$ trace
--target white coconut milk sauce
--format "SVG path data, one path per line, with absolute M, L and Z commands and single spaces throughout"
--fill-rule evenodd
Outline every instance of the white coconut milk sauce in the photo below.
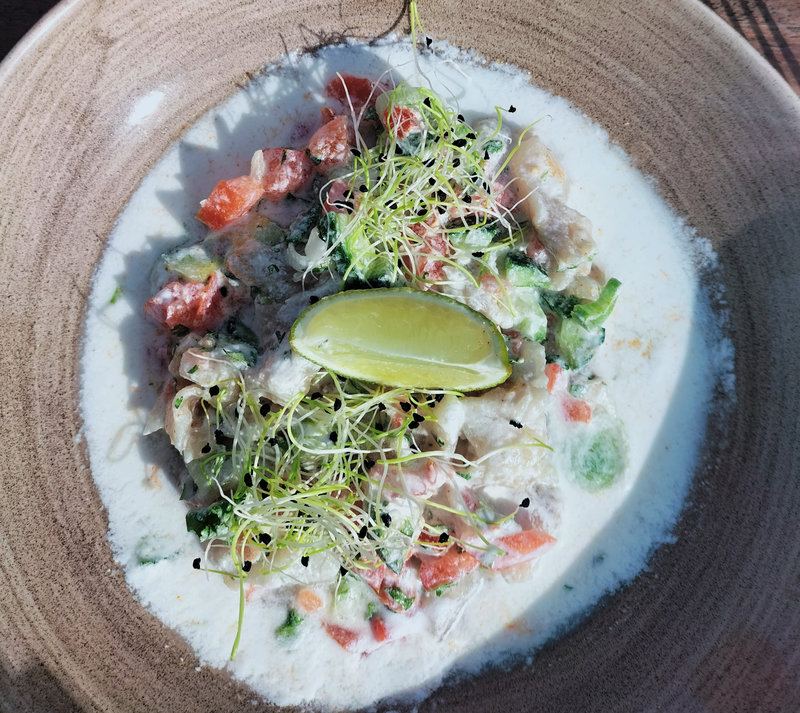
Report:
M 655 548 L 670 540 L 689 488 L 702 439 L 713 386 L 730 373 L 731 350 L 710 310 L 697 276 L 714 258 L 704 241 L 692 236 L 620 149 L 609 144 L 607 135 L 564 100 L 529 86 L 524 72 L 490 64 L 442 45 L 419 58 L 420 68 L 446 100 L 470 119 L 494 114 L 493 106 L 517 106 L 515 120 L 520 126 L 538 120 L 534 131 L 559 159 L 572 184 L 568 203 L 591 219 L 599 249 L 598 264 L 624 284 L 607 331 L 607 340 L 594 361 L 626 426 L 630 445 L 630 472 L 624 481 L 597 495 L 563 484 L 564 505 L 558 543 L 539 560 L 528 579 L 516 582 L 497 576 L 461 601 L 442 597 L 439 624 L 430 631 L 426 620 L 404 622 L 405 638 L 385 644 L 366 657 L 347 653 L 317 627 L 307 627 L 289 644 L 277 644 L 273 632 L 285 617 L 286 602 L 267 599 L 248 603 L 240 648 L 233 663 L 228 658 L 237 627 L 238 589 L 191 566 L 202 551 L 196 537 L 185 530 L 185 510 L 157 448 L 139 435 L 160 378 L 147 372 L 147 350 L 153 331 L 144 321 L 142 304 L 153 293 L 147 276 L 160 253 L 205 231 L 192 216 L 218 180 L 245 174 L 254 149 L 281 145 L 301 147 L 318 124 L 325 83 L 336 70 L 371 76 L 391 67 L 396 80 L 414 79 L 415 67 L 409 43 L 389 41 L 372 47 L 358 45 L 328 48 L 313 56 L 289 57 L 200 119 L 154 166 L 120 216 L 96 273 L 87 316 L 83 357 L 81 403 L 93 474 L 109 515 L 111 546 L 140 602 L 188 641 L 204 664 L 228 669 L 266 698 L 280 704 L 307 703 L 332 708 L 368 705 L 387 696 L 418 698 L 437 685 L 448 669 L 472 670 L 512 652 L 529 654 L 603 597 L 641 572 Z

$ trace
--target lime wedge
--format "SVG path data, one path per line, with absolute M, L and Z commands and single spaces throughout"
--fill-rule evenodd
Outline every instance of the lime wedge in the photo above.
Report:
M 323 299 L 306 309 L 295 322 L 290 332 L 290 342 L 295 351 L 307 359 L 341 375 L 383 385 L 411 388 L 438 388 L 469 391 L 490 387 L 505 381 L 511 373 L 505 342 L 495 324 L 481 314 L 454 300 L 435 293 L 406 288 L 378 288 L 341 292 Z

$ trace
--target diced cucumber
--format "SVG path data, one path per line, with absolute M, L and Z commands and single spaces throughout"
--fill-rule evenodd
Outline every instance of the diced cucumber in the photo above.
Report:
M 610 278 L 595 301 L 576 305 L 572 312 L 572 316 L 582 323 L 585 327 L 598 327 L 602 325 L 610 315 L 616 302 L 618 291 L 621 285 L 620 281 L 615 278 Z
M 596 349 L 605 341 L 605 331 L 601 326 L 588 329 L 580 324 L 577 320 L 568 318 L 560 321 L 554 330 L 554 344 L 557 352 L 563 361 L 563 365 L 569 369 L 579 369 L 591 360 Z
M 512 250 L 505 254 L 504 263 L 505 278 L 514 286 L 532 287 L 543 288 L 550 285 L 550 279 L 545 269 L 536 261 L 521 252 Z
M 195 282 L 203 282 L 214 272 L 222 267 L 223 262 L 221 258 L 213 255 L 201 244 L 178 248 L 162 256 L 168 270 L 188 280 Z
M 598 491 L 611 485 L 624 471 L 626 464 L 626 450 L 623 438 L 618 428 L 606 428 L 595 433 L 588 438 L 579 440 L 573 445 L 571 455 L 571 468 L 580 485 L 589 491 Z
M 526 339 L 533 341 L 540 341 L 545 339 L 547 331 L 547 318 L 540 304 L 538 290 L 532 287 L 520 287 L 510 292 L 511 305 L 517 317 L 514 327 Z
M 335 248 L 332 251 L 332 265 L 343 279 L 347 288 L 364 287 L 386 287 L 392 284 L 395 270 L 388 257 L 376 254 L 371 248 L 369 241 L 360 227 L 349 221 L 347 214 L 330 211 L 322 214 L 319 227 L 320 237 Z

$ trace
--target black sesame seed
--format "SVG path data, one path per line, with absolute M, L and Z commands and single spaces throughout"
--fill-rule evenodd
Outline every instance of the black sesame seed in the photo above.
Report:
M 425 417 L 420 414 L 421 413 L 414 413 L 413 416 L 413 420 L 418 423 L 421 423 L 425 421 Z
M 478 258 L 483 257 L 485 253 L 481 251 L 477 251 L 472 253 L 472 256 Z
M 392 519 L 389 513 L 385 512 L 382 512 L 380 518 L 381 516 L 381 520 L 386 527 L 388 527 L 391 525 Z
M 454 168 L 459 166 L 460 164 L 460 158 L 456 158 L 452 160 L 452 165 Z
M 218 395 L 220 390 L 218 386 L 214 385 L 209 388 L 209 392 L 210 396 L 214 396 Z
M 343 566 L 340 566 L 340 571 L 339 569 L 340 576 L 345 576 L 348 572 L 347 568 Z
M 367 470 L 371 470 L 375 465 L 375 461 L 372 459 L 368 458 L 364 460 L 364 468 Z
M 277 445 L 277 439 L 273 437 L 270 437 L 267 442 L 269 446 L 273 446 Z
M 351 153 L 353 156 L 360 157 L 361 155 L 361 151 L 355 148 L 351 148 Z
M 431 185 L 432 186 L 436 184 L 436 179 L 435 177 L 431 177 L 428 179 L 429 185 Z
M 201 452 L 205 454 L 205 453 L 209 453 L 211 451 L 211 447 L 209 443 L 207 443 L 202 447 Z
M 220 289 L 219 292 L 222 297 L 227 297 L 228 293 L 228 287 L 223 285 Z
M 258 537 L 258 542 L 261 544 L 265 545 L 269 545 L 271 541 L 272 538 L 270 534 L 266 533 L 261 533 Z
M 440 401 L 444 398 L 444 394 L 440 393 L 438 394 L 436 394 L 434 398 L 435 398 L 436 402 L 442 402 Z
M 513 419 L 512 418 L 509 422 L 510 425 L 516 428 L 521 429 L 523 428 L 523 425 L 519 422 Z
M 459 113 L 457 116 L 457 120 L 460 122 L 465 122 L 465 119 L 463 115 Z
M 377 410 L 380 411 L 385 411 L 386 409 L 386 408 L 385 404 L 381 403 L 380 402 L 377 406 Z
M 488 150 L 484 152 L 484 160 L 489 160 L 490 156 Z
M 259 412 L 262 417 L 263 417 L 267 416 L 270 412 L 271 408 L 269 403 L 263 403 L 260 407 Z
M 466 146 L 467 142 L 467 140 L 462 138 L 461 139 L 457 139 L 452 142 L 452 145 L 457 148 L 460 148 Z
M 312 400 L 316 400 L 321 398 L 322 397 L 322 393 L 320 392 L 313 392 L 310 397 Z
M 224 437 L 224 433 L 219 429 L 214 430 L 214 436 L 216 443 L 220 443 Z
M 444 543 L 448 541 L 449 539 L 449 534 L 446 532 L 442 532 L 439 536 L 438 540 L 440 543 Z
M 400 404 L 400 408 L 405 412 L 409 412 L 411 409 L 411 404 L 408 402 L 401 402 Z
M 318 302 L 320 298 L 319 297 L 315 295 L 311 295 L 309 298 L 309 302 L 310 304 L 314 304 Z
M 427 168 L 428 168 L 432 167 L 435 163 L 435 158 L 430 158 L 423 162 L 423 166 Z
M 389 201 L 391 202 L 387 203 L 387 208 L 391 210 L 393 210 L 397 208 L 397 202 L 395 201 Z
M 333 411 L 337 411 L 341 408 L 342 404 L 342 402 L 340 398 L 336 398 L 334 401 L 333 406 Z
M 431 101 L 429 97 L 427 97 L 423 100 L 423 104 L 428 107 L 430 108 L 432 106 Z M 428 40 L 431 38 L 427 38 Z
M 201 560 L 199 557 L 194 559 L 192 565 L 194 569 L 198 569 L 198 571 L 201 567 Z
M 417 215 L 421 217 L 427 215 L 428 211 L 427 207 L 420 207 L 416 212 Z
M 247 488 L 252 487 L 253 483 L 252 476 L 249 472 L 244 475 L 243 481 Z
M 302 566 L 304 567 L 308 567 L 309 561 L 309 556 L 305 555 L 301 557 L 300 561 Z
M 473 201 L 472 200 L 471 196 L 467 195 L 466 194 L 463 198 L 463 202 L 469 204 Z
M 329 435 L 329 439 L 330 439 L 332 443 L 336 443 L 338 439 L 338 432 L 334 431 L 332 431 Z
M 412 421 L 412 422 L 408 424 L 408 428 L 412 430 L 417 428 L 419 427 L 419 423 L 415 421 Z
M 511 113 L 512 113 L 516 112 L 516 108 L 514 105 L 510 105 L 509 109 L 507 110 Z
M 530 498 L 526 497 L 521 501 L 520 506 L 522 508 L 528 508 L 530 505 Z
M 426 36 L 425 40 L 427 48 L 428 47 L 430 47 L 432 43 L 432 38 Z
M 252 562 L 248 560 L 246 560 L 242 565 L 242 569 L 244 572 L 248 572 L 251 570 L 252 566 Z
M 475 140 L 477 137 L 475 133 L 471 132 L 467 134 L 466 133 L 466 138 L 471 140 Z
M 363 193 L 367 192 L 368 191 L 368 187 L 364 184 L 361 184 L 359 187 L 359 191 Z
M 436 205 L 436 209 L 439 214 L 443 214 L 447 212 L 447 208 L 445 206 L 441 205 Z
M 364 539 L 368 533 L 368 529 L 366 525 L 365 525 L 363 526 L 362 526 L 358 533 L 358 538 L 360 539 Z

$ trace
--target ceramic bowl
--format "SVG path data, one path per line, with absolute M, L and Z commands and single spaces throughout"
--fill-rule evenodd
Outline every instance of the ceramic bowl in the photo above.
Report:
M 718 250 L 735 350 L 736 404 L 723 418 L 710 415 L 706 447 L 674 543 L 656 551 L 646 572 L 608 598 L 578 626 L 537 654 L 533 667 L 522 664 L 440 689 L 418 707 L 423 711 L 651 711 L 668 712 L 794 711 L 800 709 L 799 449 L 800 431 L 800 345 L 796 330 L 800 306 L 800 108 L 798 98 L 753 50 L 699 2 L 644 0 L 493 0 L 467 6 L 453 0 L 422 0 L 421 10 L 431 35 L 529 70 L 535 83 L 565 97 L 599 123 L 656 182 L 664 197 Z M 188 125 L 289 49 L 309 49 L 348 36 L 367 38 L 408 30 L 405 2 L 196 0 L 192 2 L 69 0 L 56 7 L 0 66 L 0 248 L 4 455 L 0 469 L 0 709 L 7 711 L 269 711 L 274 709 L 224 672 L 202 666 L 185 642 L 146 611 L 132 595 L 106 541 L 107 519 L 90 472 L 78 409 L 80 340 L 90 279 L 115 219 L 151 165 Z M 125 124 L 136 102 L 157 89 L 166 98 L 137 125 Z

